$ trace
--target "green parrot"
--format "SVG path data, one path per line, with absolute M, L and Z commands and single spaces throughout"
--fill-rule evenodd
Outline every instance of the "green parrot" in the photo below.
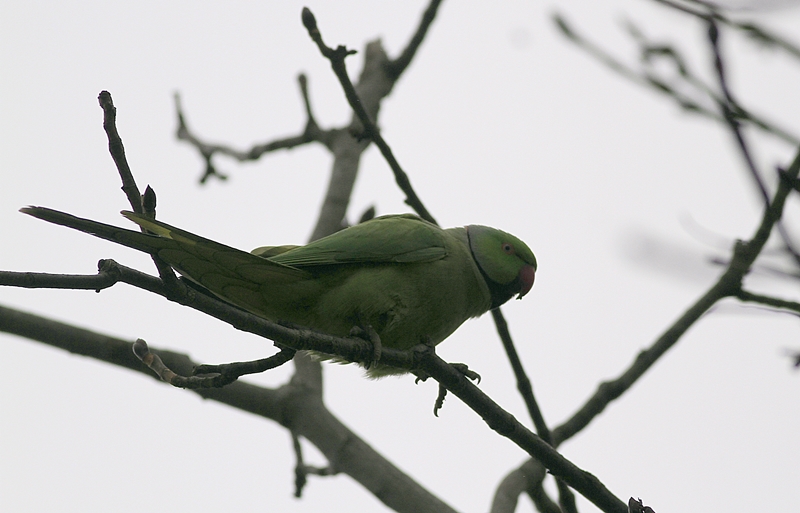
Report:
M 426 341 L 435 345 L 443 341 L 465 321 L 499 306 L 516 294 L 520 300 L 532 287 L 537 267 L 535 256 L 525 243 L 512 235 L 496 229 L 480 225 L 443 229 L 414 215 L 387 215 L 347 228 L 303 246 L 281 246 L 259 247 L 249 253 L 209 240 L 136 213 L 123 210 L 122 214 L 149 233 L 129 230 L 81 218 L 43 207 L 27 207 L 20 211 L 44 220 L 76 229 L 159 257 L 182 275 L 229 303 L 268 320 L 299 325 L 337 336 L 348 336 L 353 329 L 374 330 L 382 347 L 404 350 Z M 404 373 L 401 369 L 378 365 L 367 370 L 370 377 Z

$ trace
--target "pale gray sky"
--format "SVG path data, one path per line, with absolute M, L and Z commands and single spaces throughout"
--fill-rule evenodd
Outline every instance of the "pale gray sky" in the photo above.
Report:
M 708 255 L 725 256 L 716 246 L 752 235 L 761 207 L 726 132 L 613 75 L 559 36 L 549 18 L 557 3 L 519 1 L 499 2 L 445 2 L 418 56 L 380 112 L 382 131 L 428 207 L 444 226 L 484 223 L 514 233 L 528 243 L 541 263 L 533 291 L 504 309 L 548 423 L 560 424 L 605 380 L 616 376 L 711 284 L 720 270 L 701 264 Z M 98 259 L 107 257 L 152 273 L 148 257 L 20 214 L 18 207 L 37 204 L 124 226 L 117 212 L 127 206 L 108 152 L 96 95 L 107 88 L 118 107 L 118 126 L 139 185 L 156 188 L 162 220 L 244 250 L 267 244 L 303 243 L 310 233 L 328 177 L 330 158 L 320 147 L 307 147 L 242 166 L 220 159 L 230 181 L 197 186 L 202 164 L 193 150 L 175 141 L 172 93 L 180 90 L 190 124 L 207 139 L 241 146 L 299 132 L 305 122 L 295 76 L 306 71 L 317 119 L 325 127 L 340 125 L 351 116 L 339 86 L 299 21 L 304 3 L 314 11 L 326 42 L 359 49 L 378 36 L 392 55 L 406 45 L 426 2 L 87 2 L 7 2 L 0 6 L 0 233 L 0 270 L 93 273 Z M 293 459 L 289 434 L 276 424 L 214 404 L 136 375 L 18 338 L 0 335 L 4 366 L 0 382 L 0 506 L 14 512 L 141 511 L 155 507 L 167 511 L 381 511 L 386 508 L 346 476 L 311 480 L 301 501 L 293 498 Z M 781 351 L 798 345 L 796 317 L 754 313 L 729 302 L 700 321 L 624 398 L 613 404 L 581 434 L 561 447 L 564 455 L 599 477 L 618 497 L 639 496 L 657 511 L 777 511 L 796 503 L 800 454 L 800 378 Z M 369 382 L 355 366 L 325 365 L 325 399 L 334 413 L 383 454 L 459 511 L 487 511 L 497 483 L 528 456 L 452 397 L 438 419 L 430 413 L 436 393 L 434 384 L 415 385 L 410 377 Z M 127 339 L 143 338 L 155 346 L 187 352 L 197 361 L 220 362 L 271 355 L 271 344 L 128 286 L 101 292 L 0 289 L 0 302 Z M 556 5 L 582 31 L 632 63 L 638 56 L 620 21 L 632 20 L 654 40 L 680 42 L 694 68 L 709 74 L 702 26 L 644 0 L 567 0 Z M 800 134 L 800 67 L 777 52 L 756 52 L 739 38 L 724 41 L 734 88 L 742 102 Z M 466 362 L 482 374 L 481 388 L 525 423 L 529 422 L 489 316 L 465 324 L 438 351 L 446 360 Z M 407 211 L 387 165 L 373 147 L 366 154 L 349 213 L 352 220 L 373 203 L 381 214 Z M 757 136 L 755 156 L 763 170 L 789 163 L 792 147 Z M 796 8 L 758 14 L 758 21 L 788 37 L 795 36 L 800 14 Z M 747 284 L 797 300 L 796 282 L 783 284 L 761 277 Z M 287 366 L 251 380 L 266 385 L 281 384 L 292 370 Z M 796 201 L 786 210 L 790 228 L 799 213 Z M 715 235 L 700 238 L 685 219 Z M 359 55 L 347 61 L 353 75 L 361 69 Z M 581 499 L 580 512 L 596 511 Z M 311 462 L 324 463 L 310 447 Z

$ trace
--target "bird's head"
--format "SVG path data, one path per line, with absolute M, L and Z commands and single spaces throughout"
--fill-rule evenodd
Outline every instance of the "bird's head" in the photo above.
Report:
M 529 292 L 534 282 L 537 265 L 536 259 L 533 253 L 526 244 L 516 237 L 500 230 L 480 225 L 469 225 L 467 229 L 470 248 L 472 255 L 488 284 L 492 297 L 492 308 L 498 307 L 516 294 L 519 300 Z

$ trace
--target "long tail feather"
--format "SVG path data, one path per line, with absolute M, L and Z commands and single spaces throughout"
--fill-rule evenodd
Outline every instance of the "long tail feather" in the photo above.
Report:
M 123 212 L 124 216 L 157 235 L 147 234 L 77 217 L 69 214 L 43 207 L 25 207 L 19 211 L 46 221 L 78 230 L 144 252 L 158 256 L 186 277 L 205 287 L 220 296 L 253 311 L 261 300 L 257 298 L 245 301 L 238 300 L 230 290 L 232 286 L 256 292 L 262 284 L 291 282 L 298 279 L 307 279 L 310 275 L 305 271 L 239 250 L 131 212 Z
M 160 237 L 122 228 L 75 216 L 45 207 L 31 206 L 20 208 L 21 212 L 46 221 L 74 229 L 150 254 L 157 255 L 160 250 L 165 248 L 165 239 Z

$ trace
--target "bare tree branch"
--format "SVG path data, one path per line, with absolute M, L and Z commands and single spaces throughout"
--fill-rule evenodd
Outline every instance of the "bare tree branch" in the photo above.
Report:
M 181 137 L 192 139 L 206 159 L 208 167 L 206 177 L 214 174 L 211 158 L 215 152 L 226 152 L 245 159 L 255 158 L 257 154 L 295 145 L 311 139 L 320 141 L 335 154 L 334 167 L 325 201 L 312 240 L 340 229 L 358 169 L 359 156 L 367 146 L 366 142 L 356 140 L 348 130 L 330 130 L 322 133 L 315 121 L 308 96 L 307 81 L 302 75 L 299 80 L 308 120 L 303 134 L 298 138 L 291 138 L 257 146 L 244 155 L 218 145 L 214 146 L 202 142 L 189 131 L 178 101 L 179 131 Z M 117 281 L 123 281 L 215 315 L 246 331 L 257 332 L 263 330 L 262 336 L 271 330 L 275 336 L 282 331 L 286 336 L 294 331 L 298 342 L 304 339 L 308 341 L 317 336 L 308 331 L 309 339 L 299 332 L 277 325 L 267 326 L 258 319 L 214 299 L 176 279 L 170 284 L 169 275 L 160 271 L 161 280 L 121 266 L 111 261 L 100 262 L 103 269 L 98 276 L 70 277 L 47 275 L 21 275 L 17 273 L 3 273 L 0 278 L 11 284 L 23 284 L 27 286 L 72 285 L 82 288 L 98 289 L 107 287 Z M 373 106 L 371 110 L 376 116 L 380 102 L 389 92 L 394 81 L 387 81 L 385 68 L 388 61 L 379 43 L 372 43 L 367 48 L 364 71 L 358 86 L 360 96 Z M 321 404 L 321 375 L 319 363 L 299 355 L 295 360 L 296 372 L 291 381 L 292 385 L 313 394 Z M 450 510 L 442 503 L 436 504 L 429 501 L 426 506 L 404 507 L 406 492 L 394 493 L 397 488 L 382 482 L 377 489 L 369 488 L 382 500 L 399 511 L 433 511 Z M 110 134 L 111 148 L 121 172 L 127 170 L 128 181 L 132 185 L 130 197 L 134 210 L 142 211 L 141 200 L 124 157 L 124 150 L 111 117 L 107 127 L 113 130 L 114 139 Z M 336 342 L 332 337 L 328 342 L 345 350 L 351 358 L 360 352 L 361 341 L 356 340 Z M 433 18 L 428 17 L 410 45 L 404 66 L 408 64 Z M 375 479 L 375 469 L 366 460 L 361 463 L 365 471 L 361 475 L 383 482 L 383 478 Z M 109 95 L 105 93 L 101 99 L 106 100 L 107 112 L 115 113 Z M 155 197 L 150 189 L 152 208 L 143 209 L 152 215 L 155 210 Z M 301 342 L 296 348 L 315 348 L 315 344 L 308 345 Z M 392 358 L 392 351 L 384 351 L 384 361 Z M 408 354 L 399 356 L 413 366 Z M 301 430 L 292 429 L 295 433 L 304 434 Z M 335 458 L 331 458 L 332 464 L 338 464 Z M 320 345 L 317 350 L 325 351 Z M 240 386 L 238 382 L 230 387 Z
M 704 105 L 706 99 L 712 101 L 716 107 L 723 100 L 713 90 L 695 75 L 684 69 L 682 76 L 686 84 L 708 98 L 693 96 L 680 92 L 677 86 L 671 84 L 661 77 L 647 70 L 639 71 L 625 64 L 595 43 L 580 34 L 569 24 L 564 15 L 556 12 L 553 16 L 553 21 L 565 37 L 609 69 L 633 82 L 666 96 L 674 101 L 684 110 L 722 123 L 726 120 L 711 107 Z M 748 122 L 757 128 L 795 146 L 800 145 L 800 140 L 797 136 L 756 114 L 737 105 L 736 116 L 742 121 Z M 652 45 L 644 44 L 644 40 L 637 38 L 643 55 L 650 53 Z M 678 53 L 673 49 L 670 53 L 674 56 Z M 656 45 L 664 50 L 666 45 Z
M 397 58 L 388 63 L 388 72 L 390 76 L 397 80 L 407 68 L 417 52 L 437 14 L 438 9 L 442 0 L 431 0 L 430 4 L 423 14 L 422 18 L 416 32 L 406 47 Z
M 331 63 L 332 68 L 344 90 L 347 99 L 363 128 L 363 136 L 373 141 L 389 164 L 394 173 L 397 184 L 406 195 L 406 203 L 414 209 L 420 217 L 436 224 L 435 220 L 425 207 L 413 189 L 407 174 L 403 171 L 390 148 L 381 135 L 379 130 L 373 119 L 377 113 L 377 105 L 372 109 L 368 109 L 371 103 L 368 99 L 363 99 L 350 80 L 346 69 L 345 58 L 356 52 L 341 45 L 334 49 L 327 46 L 323 41 L 314 16 L 308 8 L 304 8 L 302 15 L 303 23 L 312 39 L 317 45 L 321 52 Z M 386 73 L 391 67 L 390 61 L 386 60 L 382 67 L 388 87 L 387 95 L 399 75 L 395 70 L 390 76 Z M 411 51 L 409 58 L 414 55 Z M 374 111 L 371 115 L 370 110 Z
M 544 463 L 551 472 L 577 490 L 605 511 L 618 511 L 621 504 L 595 477 L 578 468 L 560 455 L 546 442 L 531 432 L 465 378 L 464 374 L 437 357 L 430 346 L 421 345 L 410 351 L 400 351 L 384 348 L 380 361 L 400 368 L 419 369 L 431 376 L 462 400 L 482 417 L 492 429 L 511 440 L 538 460 Z M 366 341 L 338 338 L 304 329 L 294 329 L 277 325 L 186 287 L 186 295 L 167 298 L 228 322 L 238 329 L 254 333 L 294 349 L 311 349 L 340 356 L 351 361 L 366 361 L 372 358 L 372 347 Z M 167 297 L 168 292 L 160 280 L 116 264 L 119 281 L 132 284 Z M 2 321 L 0 325 L 7 332 L 22 334 L 14 329 L 14 322 Z M 101 267 L 113 266 L 113 261 L 101 261 Z
M 769 195 L 760 173 L 753 159 L 751 152 L 740 127 L 738 110 L 734 107 L 737 103 L 733 97 L 727 82 L 725 67 L 719 43 L 719 31 L 713 17 L 709 17 L 707 21 L 708 25 L 708 36 L 714 59 L 714 68 L 716 72 L 720 89 L 723 97 L 719 104 L 727 125 L 737 144 L 739 150 L 748 170 L 765 205 L 769 206 Z M 776 227 L 788 252 L 792 255 L 796 263 L 800 266 L 800 257 L 789 234 L 779 220 Z
M 541 438 L 549 443 L 551 442 L 551 434 L 549 429 L 544 420 L 543 416 L 533 393 L 531 382 L 526 373 L 515 348 L 509 332 L 507 322 L 499 309 L 493 309 L 491 313 L 495 322 L 497 330 L 516 378 L 518 391 L 523 398 L 534 425 L 537 433 Z
M 719 7 L 712 3 L 699 0 L 685 0 L 681 3 L 671 0 L 652 0 L 658 3 L 677 11 L 683 12 L 702 19 L 711 18 L 726 25 L 739 30 L 748 36 L 766 46 L 780 48 L 796 59 L 800 59 L 800 47 L 783 37 L 750 22 L 741 22 L 731 19 L 720 12 Z M 700 10 L 682 4 L 687 3 L 700 6 Z
M 749 292 L 750 291 L 740 290 L 736 297 L 743 302 L 753 302 L 783 310 L 787 310 L 800 315 L 800 303 L 797 302 Z
M 529 459 L 521 466 L 515 469 L 506 476 L 497 487 L 492 503 L 490 513 L 512 513 L 516 510 L 519 496 L 526 491 L 532 499 L 537 510 L 542 513 L 563 513 L 558 504 L 552 501 L 543 488 L 542 484 L 547 474 L 544 466 L 535 459 Z
M 768 207 L 769 196 L 760 173 L 752 157 L 749 147 L 744 138 L 736 112 L 733 106 L 738 104 L 733 97 L 727 82 L 725 66 L 723 60 L 719 43 L 719 30 L 713 18 L 708 18 L 708 38 L 713 55 L 715 69 L 719 87 L 722 93 L 722 98 L 718 102 L 723 114 L 723 118 L 735 139 L 740 152 L 764 202 Z
M 115 124 L 116 116 L 116 109 L 110 94 L 108 91 L 102 91 L 98 97 L 99 104 L 104 113 L 103 123 L 103 127 L 107 135 L 109 151 L 116 166 L 122 182 L 122 189 L 126 196 L 134 212 L 143 213 L 142 198 L 140 191 L 134 180 L 130 167 L 127 161 L 123 144 Z
M 123 183 L 123 189 L 134 212 L 141 213 L 155 219 L 156 197 L 155 192 L 148 186 L 144 195 L 140 194 L 139 189 L 136 183 L 126 157 L 124 147 L 116 126 L 116 111 L 111 94 L 107 91 L 102 91 L 99 95 L 99 103 L 104 112 L 103 126 L 109 142 L 109 149 Z M 168 287 L 179 287 L 175 274 L 171 268 L 156 255 L 150 255 L 161 278 Z
M 533 393 L 531 382 L 525 371 L 510 335 L 507 323 L 499 308 L 491 311 L 497 330 L 517 381 L 517 388 L 524 400 L 538 435 L 546 442 L 552 446 L 552 437 L 551 432 L 546 423 Z M 559 483 L 559 500 L 565 513 L 571 513 L 575 512 L 574 496 L 561 480 L 557 479 Z M 526 477 L 529 481 L 519 489 L 520 493 L 538 485 L 533 480 L 544 478 L 544 474 L 534 473 L 527 473 Z M 535 488 L 540 493 L 539 501 L 547 505 L 549 500 L 544 489 Z M 511 473 L 507 478 L 516 482 Z M 503 492 L 504 496 L 510 493 L 509 488 Z M 499 489 L 495 496 L 496 500 L 500 491 Z
M 721 299 L 732 296 L 737 297 L 742 293 L 741 285 L 743 277 L 747 274 L 766 243 L 773 228 L 782 215 L 786 199 L 792 190 L 791 181 L 781 180 L 769 206 L 764 211 L 761 222 L 752 238 L 748 242 L 738 241 L 735 245 L 732 257 L 727 268 L 719 280 L 647 349 L 639 353 L 633 364 L 618 378 L 601 384 L 593 396 L 568 420 L 560 426 L 553 430 L 553 440 L 556 447 L 583 429 L 612 401 L 618 398 L 634 384 L 662 355 L 666 353 L 694 323 Z M 800 148 L 787 173 L 789 178 L 796 179 L 800 170 Z
M 330 337 L 307 330 L 294 330 L 267 322 L 263 319 L 248 314 L 195 290 L 182 281 L 176 281 L 178 286 L 170 288 L 163 278 L 159 279 L 115 264 L 111 261 L 101 261 L 101 269 L 116 268 L 108 274 L 123 282 L 127 282 L 222 319 L 240 329 L 278 340 L 280 344 L 296 349 L 313 349 L 340 356 L 351 361 L 360 361 L 358 355 L 367 344 L 357 341 Z M 463 390 L 463 385 L 452 381 L 453 376 L 445 373 L 454 372 L 463 381 L 463 375 L 436 357 L 432 352 L 428 358 L 422 358 L 419 351 L 399 352 L 384 350 L 381 361 L 391 362 L 398 357 L 403 369 L 421 368 L 433 376 L 441 383 L 449 383 L 448 388 L 479 407 L 490 426 L 502 433 L 507 431 L 503 424 L 512 426 L 512 440 L 525 449 L 534 453 L 544 450 L 537 458 L 555 463 L 557 474 L 566 473 L 564 479 L 609 511 L 617 511 L 621 502 L 608 492 L 597 479 L 572 465 L 537 437 L 528 431 L 494 403 L 482 394 Z M 43 281 L 52 281 L 52 276 L 42 276 Z M 96 278 L 91 277 L 86 279 L 93 281 L 93 286 L 97 285 Z M 58 214 L 67 219 L 76 220 L 72 216 Z M 317 389 L 315 397 L 321 400 Z M 426 345 L 422 350 L 431 350 Z M 58 215 L 51 211 L 49 215 Z M 140 356 L 147 354 L 140 351 Z
M 302 384 L 291 382 L 276 389 L 265 388 L 238 381 L 222 388 L 191 390 L 195 394 L 274 421 L 314 444 L 327 458 L 333 470 L 349 475 L 389 507 L 399 512 L 454 513 L 454 510 L 389 462 L 337 419 L 325 406 L 319 394 Z M 132 343 L 27 313 L 0 306 L 0 326 L 4 332 L 17 335 L 138 372 L 157 379 L 133 354 Z M 189 374 L 195 365 L 186 355 L 168 351 L 156 350 L 160 357 L 171 368 L 183 374 Z
M 218 171 L 212 161 L 215 154 L 222 154 L 242 162 L 247 161 L 257 160 L 265 154 L 284 149 L 290 149 L 313 142 L 319 142 L 331 150 L 331 142 L 336 130 L 323 130 L 319 127 L 313 114 L 308 93 L 308 80 L 305 74 L 300 74 L 297 78 L 306 112 L 306 124 L 303 131 L 299 135 L 274 140 L 269 142 L 257 144 L 246 150 L 238 150 L 227 145 L 216 143 L 209 143 L 202 140 L 190 130 L 182 106 L 180 96 L 177 92 L 174 96 L 178 125 L 176 132 L 177 139 L 185 141 L 196 148 L 205 162 L 205 170 L 199 181 L 205 183 L 213 177 L 223 180 L 227 179 L 227 175 Z
M 308 475 L 326 476 L 337 475 L 336 471 L 332 466 L 322 467 L 317 467 L 306 465 L 304 461 L 300 437 L 296 433 L 292 431 L 292 435 L 293 447 L 295 451 L 297 462 L 295 469 L 295 497 L 300 498 L 302 495 L 302 491 L 306 484 Z
M 526 428 L 512 415 L 501 408 L 460 372 L 437 356 L 430 346 L 420 345 L 414 349 L 422 355 L 418 363 L 420 369 L 432 377 L 449 391 L 458 397 L 484 420 L 491 429 L 512 441 L 543 464 L 553 475 L 561 479 L 603 511 L 608 513 L 617 512 L 622 513 L 626 511 L 624 503 L 614 495 L 593 475 L 579 468 L 565 458 L 546 442 Z
M 270 370 L 286 363 L 292 359 L 296 353 L 295 349 L 283 348 L 275 355 L 255 361 L 239 362 L 217 365 L 200 364 L 194 368 L 191 376 L 185 376 L 177 373 L 168 367 L 157 354 L 150 351 L 146 342 L 142 339 L 137 339 L 134 343 L 132 349 L 137 358 L 149 368 L 165 382 L 175 387 L 188 389 L 207 388 L 221 388 L 235 381 L 243 375 L 260 373 Z

